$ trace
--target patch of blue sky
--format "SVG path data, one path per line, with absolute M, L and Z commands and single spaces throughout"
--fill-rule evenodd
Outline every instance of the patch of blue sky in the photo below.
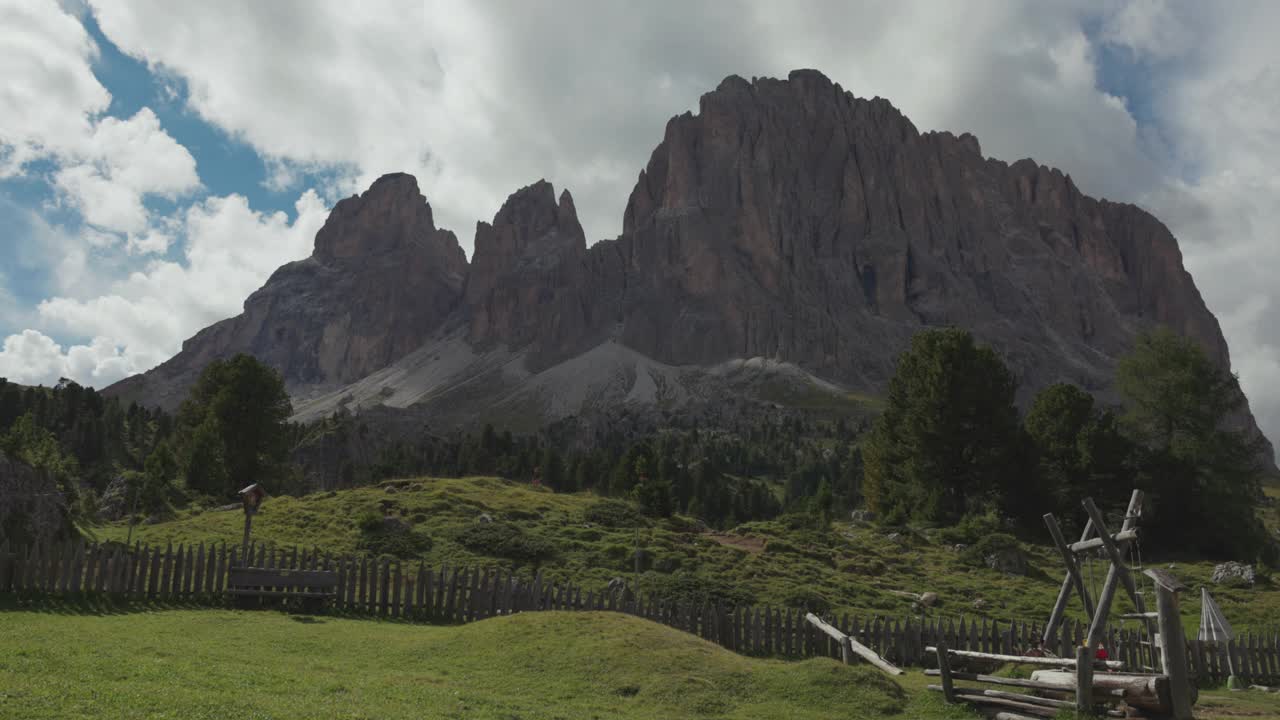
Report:
M 185 82 L 166 73 L 154 72 L 144 62 L 123 53 L 104 35 L 90 12 L 80 18 L 99 49 L 91 69 L 112 97 L 105 115 L 125 119 L 147 106 L 156 114 L 163 129 L 194 156 L 203 188 L 192 194 L 174 199 L 151 195 L 144 198 L 145 205 L 155 218 L 181 214 L 189 204 L 210 195 L 245 195 L 252 209 L 267 214 L 283 211 L 291 222 L 296 219 L 295 201 L 306 187 L 329 187 L 343 172 L 338 168 L 294 169 L 293 184 L 278 190 L 267 186 L 268 165 L 252 146 L 203 120 L 188 104 Z M 86 230 L 79 212 L 59 200 L 52 182 L 59 165 L 52 159 L 40 159 L 27 163 L 22 174 L 0 181 L 0 299 L 19 308 L 0 308 L 0 337 L 23 329 L 12 326 L 16 318 L 29 314 L 39 302 L 57 293 L 55 262 L 50 262 L 49 253 L 56 252 L 52 234 L 76 237 Z M 101 252 L 92 251 L 93 261 L 119 270 L 129 262 L 124 258 L 105 259 Z M 180 242 L 171 245 L 165 258 L 181 262 L 184 248 Z

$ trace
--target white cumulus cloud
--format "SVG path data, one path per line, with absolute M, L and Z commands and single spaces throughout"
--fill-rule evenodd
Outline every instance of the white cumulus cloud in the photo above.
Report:
M 182 341 L 204 326 L 239 313 L 244 299 L 280 265 L 309 255 L 314 237 L 328 211 L 314 191 L 305 192 L 295 204 L 297 216 L 292 223 L 283 212 L 265 214 L 252 210 L 243 196 L 211 197 L 190 207 L 183 217 L 184 263 L 153 259 L 145 268 L 113 283 L 105 292 L 85 299 L 59 295 L 41 302 L 36 311 L 42 331 L 28 330 L 8 337 L 0 354 L 0 374 L 21 382 L 35 381 L 54 382 L 62 376 L 100 387 L 158 364 L 179 351 Z M 92 342 L 62 347 L 45 333 L 92 338 Z

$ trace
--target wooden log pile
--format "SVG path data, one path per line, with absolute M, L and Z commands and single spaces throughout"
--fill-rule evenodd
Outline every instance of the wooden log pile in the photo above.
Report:
M 948 702 L 972 704 L 989 717 L 1017 720 L 1042 717 L 1054 718 L 1064 709 L 1075 709 L 1079 712 L 1105 717 L 1136 717 L 1167 718 L 1176 716 L 1169 676 L 1118 672 L 1109 669 L 1115 663 L 1083 662 L 1073 659 L 1012 657 L 1009 662 L 1059 666 L 1033 671 L 1031 679 L 1006 678 L 976 673 L 954 671 L 950 668 L 954 659 L 971 656 L 970 652 L 950 650 L 943 644 L 928 649 L 937 655 L 938 669 L 925 670 L 925 675 L 940 678 L 940 684 L 927 686 L 931 690 L 943 693 Z M 968 681 L 1017 689 L 1009 690 L 958 686 L 955 681 Z M 1082 647 L 1080 656 L 1088 660 L 1088 649 Z

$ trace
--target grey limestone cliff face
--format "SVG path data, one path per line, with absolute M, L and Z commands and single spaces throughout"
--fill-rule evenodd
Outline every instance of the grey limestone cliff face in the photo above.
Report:
M 1068 176 L 1025 159 L 1011 164 L 984 157 L 975 136 L 920 131 L 885 99 L 858 99 L 815 70 L 797 70 L 784 79 L 730 77 L 701 99 L 698 112 L 673 117 L 628 198 L 621 237 L 587 246 L 571 196 L 541 180 L 514 193 L 489 223 L 478 223 L 469 267 L 452 234 L 435 228 L 426 202 L 409 175 L 384 176 L 362 195 L 341 201 L 318 236 L 313 257 L 281 268 L 245 305 L 245 314 L 201 331 L 177 357 L 138 380 L 141 398 L 172 407 L 205 361 L 238 350 L 251 352 L 281 370 L 292 387 L 347 384 L 409 353 L 437 328 L 458 324 L 478 353 L 497 346 L 520 353 L 533 371 L 567 360 L 609 339 L 665 364 L 706 366 L 737 358 L 763 357 L 788 361 L 826 378 L 875 394 L 886 386 L 897 356 L 921 328 L 946 325 L 962 326 L 999 351 L 1019 377 L 1022 401 L 1051 382 L 1071 381 L 1110 400 L 1114 363 L 1141 329 L 1162 323 L 1198 341 L 1223 368 L 1231 367 L 1226 341 L 1182 262 L 1176 239 L 1160 221 L 1138 207 L 1089 198 Z
M 435 228 L 431 210 L 412 175 L 393 174 L 378 179 L 365 193 L 339 201 L 317 235 L 312 257 L 280 267 L 263 286 L 246 300 L 242 314 L 204 329 L 185 342 L 179 354 L 156 369 L 113 386 L 108 391 L 172 410 L 179 404 L 203 367 L 213 360 L 244 351 L 279 370 L 290 388 L 340 385 L 358 380 L 417 348 L 459 306 L 467 271 L 466 257 L 452 232 Z

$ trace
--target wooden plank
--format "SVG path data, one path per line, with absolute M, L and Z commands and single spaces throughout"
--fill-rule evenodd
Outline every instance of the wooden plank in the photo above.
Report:
M 181 595 L 184 560 L 185 544 L 180 543 L 174 555 L 173 573 L 168 586 L 168 592 L 171 599 L 176 599 Z
M 434 571 L 430 568 L 423 568 L 423 579 L 421 585 L 420 615 L 425 619 L 429 619 L 433 616 L 434 608 Z
M 456 602 L 459 579 L 459 569 L 455 567 L 448 585 L 446 597 L 443 608 L 442 619 L 447 623 L 454 623 Z
M 962 700 L 969 700 L 973 697 L 979 696 L 983 697 L 1004 699 L 1036 705 L 1057 710 L 1064 708 L 1072 708 L 1076 707 L 1076 702 L 1040 697 L 1032 695 L 995 690 L 975 688 L 956 688 L 955 693 L 960 696 Z M 1123 717 L 1124 713 L 1117 711 L 1108 711 L 1108 716 L 1117 717 Z M 929 686 L 930 689 L 935 689 L 939 686 Z
M 391 616 L 396 618 L 400 617 L 401 606 L 402 576 L 401 564 L 398 560 L 394 566 L 394 571 L 391 577 L 391 605 L 390 612 Z
M 1071 687 L 1060 683 L 994 676 L 976 673 L 951 670 L 952 680 L 960 680 L 973 681 L 1004 686 L 1050 691 L 1062 693 L 1071 691 Z M 1095 684 L 1093 690 L 1096 698 L 1107 699 L 1120 698 L 1124 697 L 1125 690 L 1121 688 L 1103 688 Z M 940 676 L 940 669 L 926 669 L 922 673 L 927 676 Z
M 136 545 L 135 554 L 134 570 L 130 582 L 130 597 L 139 598 L 143 597 L 145 590 L 145 582 L 147 570 L 149 566 L 150 551 L 150 547 L 140 543 Z
M 863 658 L 883 671 L 892 675 L 900 675 L 904 672 L 885 660 L 869 648 L 853 640 L 843 633 L 823 621 L 811 612 L 804 617 L 808 623 L 827 635 L 841 642 L 848 638 L 853 653 Z
M 403 603 L 402 617 L 410 621 L 414 617 L 415 607 L 415 594 L 417 587 L 415 581 L 415 577 L 411 568 L 404 574 Z
M 84 574 L 84 542 L 79 539 L 72 545 L 72 555 L 67 565 L 67 592 L 78 593 L 81 588 L 81 580 Z
M 160 576 L 162 571 L 163 557 L 158 547 L 154 548 L 150 560 L 150 566 L 148 571 L 146 595 L 149 601 L 154 601 L 158 596 L 160 585 Z
M 65 544 L 64 559 L 57 585 L 57 591 L 63 594 L 67 593 L 71 582 L 71 575 L 75 567 L 76 543 L 72 541 Z M 4 591 L 4 570 L 3 566 L 8 545 L 7 540 L 0 548 L 0 591 Z
M 13 563 L 10 539 L 6 537 L 0 540 L 0 593 L 6 593 L 11 591 L 12 587 L 10 576 L 11 569 Z
M 204 585 L 206 594 L 213 595 L 216 591 L 216 576 L 217 570 L 216 561 L 215 544 L 211 542 L 207 550 Z
M 430 583 L 431 573 L 429 569 L 425 567 L 424 563 L 420 559 L 415 586 L 415 618 L 425 617 L 426 605 L 430 596 Z
M 1075 666 L 1076 659 L 1040 657 L 1015 656 L 972 651 L 950 650 L 953 655 L 1005 662 L 1068 668 Z M 1118 670 L 1124 665 L 1118 661 L 1110 661 L 1102 662 L 1096 661 L 1092 664 Z M 926 652 L 936 652 L 936 647 L 928 647 Z
M 368 557 L 361 557 L 357 582 L 357 586 L 358 592 L 356 609 L 360 612 L 367 612 L 369 608 L 368 585 Z
M 1015 709 L 1022 713 L 1026 713 L 1036 717 L 1054 718 L 1059 713 L 1058 709 L 996 697 L 989 697 L 982 695 L 971 695 L 967 694 L 963 696 L 964 701 L 974 705 L 1001 707 Z M 941 686 L 928 686 L 932 690 L 941 691 Z
M 119 548 L 113 544 L 102 543 L 100 547 L 99 560 L 96 571 L 95 580 L 95 588 L 99 593 L 108 594 L 112 591 L 112 577 L 117 565 L 116 558 Z M 46 560 L 48 553 L 47 547 L 42 547 L 40 557 L 41 567 Z M 39 575 L 32 579 L 38 590 Z M 39 566 L 32 569 L 39 573 Z
M 227 573 L 228 569 L 234 562 L 234 548 L 229 552 L 224 540 L 220 545 L 215 577 L 215 591 L 220 594 L 225 590 Z
M 201 541 L 196 553 L 192 586 L 192 592 L 197 595 L 200 595 L 204 589 L 203 582 L 205 571 L 205 550 L 204 543 Z
M 389 590 L 391 569 L 389 560 L 384 560 L 380 562 L 378 594 L 379 603 L 378 610 L 379 615 L 384 617 L 387 616 L 389 607 Z

